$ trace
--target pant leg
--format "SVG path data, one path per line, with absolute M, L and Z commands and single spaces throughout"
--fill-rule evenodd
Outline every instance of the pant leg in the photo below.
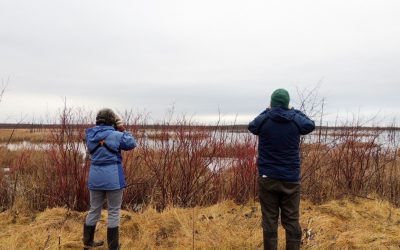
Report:
M 105 191 L 97 190 L 89 190 L 90 194 L 90 208 L 88 214 L 86 218 L 86 225 L 91 226 L 95 226 L 100 218 L 101 214 L 101 210 L 103 205 L 106 193 Z
M 281 182 L 281 189 L 282 194 L 280 202 L 281 214 L 281 221 L 286 233 L 286 249 L 295 250 L 300 249 L 301 237 L 302 233 L 301 228 L 299 221 L 299 215 L 300 193 L 300 183 Z
M 266 178 L 259 177 L 259 198 L 261 206 L 262 214 L 263 239 L 264 241 L 264 249 L 277 249 L 277 242 L 278 236 L 277 231 L 278 227 L 279 207 L 279 193 L 275 192 L 276 184 L 274 180 Z
M 108 214 L 108 228 L 114 228 L 119 226 L 120 218 L 120 211 L 122 202 L 123 190 L 124 189 L 118 189 L 120 190 L 107 191 Z

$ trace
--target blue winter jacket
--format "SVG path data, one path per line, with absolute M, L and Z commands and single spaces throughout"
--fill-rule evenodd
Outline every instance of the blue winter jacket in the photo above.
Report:
M 98 125 L 98 126 L 90 128 L 86 130 L 86 142 L 89 152 L 92 152 L 91 157 L 91 162 L 88 181 L 88 188 L 91 190 L 115 190 L 123 188 L 126 186 L 122 165 L 122 161 L 121 150 L 131 150 L 137 146 L 134 137 L 128 132 L 120 132 L 115 130 L 113 126 Z M 97 145 L 104 140 L 105 144 L 110 148 L 108 149 L 104 146 L 100 146 L 93 152 Z
M 264 111 L 251 122 L 248 124 L 248 130 L 252 133 L 259 136 L 258 153 L 257 163 L 258 167 L 259 175 L 265 175 L 270 178 L 283 181 L 294 182 L 300 181 L 300 156 L 299 152 L 300 136 L 312 132 L 315 128 L 315 123 L 299 110 L 291 109 L 287 109 L 280 107 L 274 107 Z

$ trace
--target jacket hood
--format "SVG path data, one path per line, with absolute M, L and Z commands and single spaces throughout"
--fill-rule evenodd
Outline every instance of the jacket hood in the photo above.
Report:
M 101 125 L 99 126 L 98 126 L 90 128 L 87 129 L 87 138 L 90 142 L 94 142 L 97 143 L 104 139 L 114 131 L 116 130 L 111 126 L 105 126 Z
M 271 119 L 278 122 L 288 122 L 293 120 L 295 116 L 296 113 L 294 109 L 287 109 L 280 107 L 273 107 L 268 114 L 270 118 Z

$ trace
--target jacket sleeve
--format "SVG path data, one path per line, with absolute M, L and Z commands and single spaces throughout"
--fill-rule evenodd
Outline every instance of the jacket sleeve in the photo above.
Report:
M 294 118 L 294 121 L 299 129 L 301 135 L 305 135 L 311 133 L 315 128 L 315 124 L 313 120 L 312 120 L 299 110 L 296 110 L 296 114 Z
M 121 139 L 120 144 L 120 148 L 123 150 L 130 150 L 138 146 L 134 138 L 130 132 L 124 131 L 122 136 Z
M 253 134 L 255 135 L 259 135 L 260 131 L 260 128 L 264 121 L 267 117 L 267 115 L 268 109 L 264 111 L 259 115 L 252 121 L 250 122 L 248 126 L 248 130 Z

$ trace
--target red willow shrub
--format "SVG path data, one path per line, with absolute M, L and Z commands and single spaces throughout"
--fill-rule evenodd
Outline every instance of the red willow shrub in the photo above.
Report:
M 88 205 L 88 192 L 86 184 L 89 167 L 89 162 L 86 158 L 85 134 L 85 130 L 93 121 L 88 119 L 89 116 L 81 110 L 75 110 L 65 107 L 60 116 L 60 125 L 53 128 L 50 134 L 50 145 L 46 152 L 48 157 L 47 162 L 47 171 L 43 181 L 47 183 L 48 190 L 46 190 L 48 201 L 48 206 L 66 206 L 73 209 L 80 210 L 86 210 Z
M 10 180 L 12 177 L 10 170 L 11 167 L 8 165 L 3 165 L 0 169 L 0 211 L 3 211 L 10 207 L 12 196 L 12 188 L 13 186 L 11 181 Z
M 3 170 L 1 170 L 0 173 L 0 212 L 4 211 L 10 203 L 9 198 L 9 188 L 5 178 L 5 174 Z
M 135 114 L 131 111 L 127 111 L 123 113 L 122 118 L 128 131 L 132 133 L 139 147 L 132 151 L 123 151 L 123 164 L 127 185 L 123 197 L 125 206 L 126 206 L 135 210 L 139 209 L 143 204 L 147 204 L 149 201 L 149 195 L 151 192 L 152 187 L 151 174 L 145 165 L 142 157 L 143 153 L 141 148 L 147 139 L 146 136 L 146 131 L 144 128 L 147 122 L 147 114 Z
M 213 204 L 226 199 L 233 199 L 239 202 L 245 202 L 254 196 L 256 191 L 255 150 L 255 138 L 248 135 L 238 138 L 237 133 L 228 131 L 227 127 L 217 125 L 212 127 L 200 125 L 184 117 L 174 119 L 170 118 L 161 124 L 155 125 L 151 128 L 144 129 L 145 119 L 136 119 L 132 121 L 125 119 L 128 123 L 128 127 L 133 133 L 138 142 L 138 147 L 135 151 L 124 153 L 124 164 L 128 187 L 125 192 L 125 205 L 136 209 L 140 203 L 151 203 L 161 210 L 169 205 L 188 207 L 188 206 Z
M 257 182 L 258 172 L 256 164 L 256 152 L 257 140 L 253 135 L 246 133 L 239 136 L 234 136 L 229 145 L 229 152 L 228 156 L 232 159 L 229 166 L 225 170 L 223 174 L 226 181 L 228 181 L 227 190 L 228 193 L 226 199 L 231 199 L 238 203 L 244 203 L 257 197 L 258 191 L 258 186 Z
M 156 204 L 158 208 L 163 209 L 168 205 L 187 206 L 199 205 L 208 203 L 209 192 L 213 192 L 211 185 L 219 172 L 218 165 L 214 164 L 214 155 L 223 150 L 223 146 L 226 142 L 226 138 L 223 132 L 209 129 L 204 126 L 197 126 L 193 122 L 183 117 L 173 124 L 169 121 L 164 122 L 157 130 L 157 139 L 150 139 L 145 141 L 140 146 L 144 163 L 150 172 L 152 177 L 153 187 L 151 195 L 152 202 Z
M 327 143 L 323 144 L 318 143 L 302 145 L 303 170 L 302 174 L 303 192 L 303 196 L 310 199 L 315 202 L 322 202 L 331 199 L 336 199 L 345 196 L 357 196 L 366 197 L 369 195 L 376 195 L 386 199 L 399 206 L 399 170 L 400 166 L 397 160 L 396 153 L 398 149 L 398 145 L 393 140 L 382 138 L 387 134 L 393 134 L 395 139 L 395 131 L 386 130 L 382 130 L 378 128 L 372 128 L 366 129 L 356 124 L 343 127 L 337 129 L 341 132 L 327 133 L 324 139 Z
M 208 205 L 229 199 L 241 204 L 257 198 L 257 179 L 256 156 L 257 138 L 249 133 L 244 126 L 240 127 L 220 125 L 206 126 L 199 124 L 184 116 L 177 118 L 170 118 L 157 125 L 147 125 L 148 116 L 125 112 L 122 116 L 127 128 L 135 137 L 139 146 L 135 150 L 123 153 L 123 162 L 127 184 L 124 196 L 124 206 L 137 210 L 144 205 L 151 204 L 161 210 L 169 205 L 187 207 L 198 205 Z M 303 138 L 301 147 L 302 169 L 302 197 L 316 202 L 322 202 L 348 195 L 364 196 L 375 194 L 400 206 L 400 172 L 397 130 L 366 129 L 356 124 L 331 131 L 325 130 L 321 127 L 311 135 Z M 87 176 L 90 162 L 86 160 L 85 129 L 94 123 L 90 113 L 86 113 L 81 110 L 64 108 L 60 116 L 59 125 L 53 127 L 50 132 L 50 144 L 43 144 L 43 149 L 29 149 L 13 154 L 9 176 L 0 173 L 0 207 L 11 207 L 16 197 L 24 197 L 32 208 L 41 210 L 47 207 L 64 206 L 77 210 L 86 210 L 88 203 Z

